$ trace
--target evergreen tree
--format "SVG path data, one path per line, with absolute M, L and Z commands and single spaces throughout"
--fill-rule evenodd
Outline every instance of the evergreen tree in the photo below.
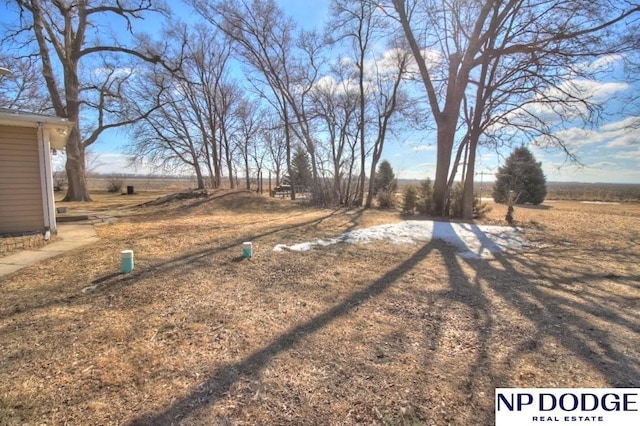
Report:
M 397 183 L 391 164 L 387 160 L 383 160 L 379 165 L 374 180 L 374 195 L 377 195 L 380 191 L 393 192 L 397 189 Z
M 514 204 L 521 204 L 530 203 L 536 205 L 543 202 L 547 194 L 546 179 L 542 170 L 540 162 L 536 162 L 535 158 L 528 148 L 521 146 L 514 151 L 506 160 L 504 166 L 500 167 L 496 176 L 496 181 L 494 185 L 493 196 L 495 202 L 500 203 L 508 203 L 509 191 L 513 191 L 514 200 Z
M 299 146 L 297 146 L 291 160 L 291 174 L 292 180 L 295 185 L 306 189 L 311 187 L 312 179 L 312 172 L 308 154 Z

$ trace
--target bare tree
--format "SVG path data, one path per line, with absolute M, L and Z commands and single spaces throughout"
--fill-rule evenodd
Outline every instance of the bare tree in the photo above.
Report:
M 30 111 L 38 113 L 45 113 L 51 109 L 51 105 L 48 99 L 48 95 L 43 84 L 42 73 L 36 57 L 12 58 L 8 53 L 2 52 L 0 55 L 0 67 L 8 71 L 6 74 L 0 73 L 0 107 Z
M 415 106 L 409 102 L 408 93 L 402 89 L 401 85 L 408 71 L 410 63 L 410 54 L 406 49 L 396 48 L 388 51 L 386 60 L 374 60 L 375 71 L 373 77 L 375 86 L 372 97 L 375 114 L 373 126 L 373 131 L 375 138 L 372 148 L 370 171 L 371 178 L 375 175 L 377 166 L 382 156 L 385 141 L 392 125 L 392 118 L 404 110 Z M 375 180 L 370 178 L 365 207 L 370 208 L 373 200 Z M 387 69 L 380 69 L 382 67 Z
M 222 184 L 222 162 L 224 157 L 222 142 L 223 127 L 228 124 L 220 118 L 226 116 L 225 110 L 226 88 L 236 91 L 236 83 L 229 83 L 229 60 L 231 52 L 231 45 L 224 35 L 202 25 L 190 36 L 191 42 L 187 49 L 189 54 L 183 74 L 189 82 L 188 89 L 188 103 L 193 113 L 193 121 L 202 134 L 204 144 L 203 149 L 212 187 L 219 188 Z M 232 182 L 231 173 L 229 177 Z
M 282 172 L 286 165 L 286 150 L 284 132 L 284 127 L 281 123 L 271 119 L 266 122 L 261 133 L 261 138 L 263 141 L 270 169 L 275 175 L 276 185 L 278 185 L 282 176 Z
M 198 189 L 204 189 L 204 178 L 201 165 L 204 140 L 193 120 L 195 111 L 188 108 L 189 103 L 188 94 L 192 89 L 188 81 L 176 79 L 166 73 L 155 73 L 146 77 L 146 96 L 151 98 L 158 97 L 160 106 L 135 124 L 131 133 L 133 142 L 128 148 L 135 162 L 146 161 L 165 170 L 171 170 L 180 169 L 186 166 L 190 167 L 196 175 Z
M 359 122 L 357 112 L 359 103 L 357 83 L 352 74 L 352 68 L 350 64 L 340 61 L 333 67 L 333 71 L 328 75 L 324 76 L 313 89 L 311 99 L 313 114 L 320 118 L 320 131 L 326 134 L 326 141 L 333 182 L 333 193 L 338 204 L 353 205 L 351 189 L 351 182 L 354 177 L 354 167 L 356 159 L 356 146 L 358 142 Z
M 358 98 L 359 106 L 359 123 L 360 173 L 359 191 L 356 197 L 355 204 L 361 206 L 364 201 L 364 191 L 366 180 L 365 168 L 367 155 L 367 134 L 366 129 L 367 113 L 368 85 L 366 79 L 366 63 L 376 43 L 383 35 L 382 31 L 386 25 L 382 16 L 378 11 L 375 2 L 367 0 L 334 0 L 331 5 L 334 16 L 334 21 L 330 27 L 332 33 L 336 34 L 338 40 L 349 40 L 352 52 L 355 57 L 354 64 L 356 68 L 359 94 Z
M 400 24 L 414 56 L 437 128 L 437 162 L 434 186 L 434 213 L 446 216 L 449 174 L 455 140 L 461 117 L 467 114 L 468 137 L 462 143 L 470 143 L 467 177 L 472 176 L 478 138 L 488 127 L 489 105 L 499 106 L 509 99 L 520 99 L 525 88 L 539 88 L 530 95 L 544 95 L 535 101 L 548 105 L 557 101 L 584 100 L 584 96 L 568 92 L 563 86 L 573 71 L 570 64 L 610 52 L 612 44 L 607 44 L 617 25 L 640 9 L 637 5 L 629 6 L 628 10 L 621 9 L 625 4 L 611 1 L 561 0 L 545 1 L 517 0 L 471 2 L 460 0 L 444 2 L 432 0 L 391 0 L 395 17 Z M 544 119 L 536 115 L 535 109 L 519 111 L 539 124 L 544 124 Z M 473 99 L 473 111 L 463 108 L 465 99 Z M 472 190 L 472 179 L 467 179 L 466 192 Z M 514 124 L 513 114 L 501 114 Z M 520 121 L 521 128 L 527 128 L 527 122 Z M 469 217 L 469 209 L 465 208 L 465 217 Z M 525 65 L 534 70 L 526 73 Z
M 233 172 L 233 136 L 237 120 L 235 109 L 243 90 L 229 77 L 228 63 L 230 47 L 222 34 L 204 26 L 198 26 L 191 31 L 184 24 L 174 23 L 164 34 L 164 38 L 172 45 L 180 45 L 179 41 L 185 39 L 191 40 L 185 48 L 173 52 L 172 62 L 181 64 L 180 68 L 172 72 L 150 69 L 148 77 L 143 80 L 147 82 L 147 92 L 137 98 L 150 100 L 159 95 L 159 107 L 136 125 L 135 141 L 129 150 L 138 160 L 145 160 L 167 167 L 187 166 L 195 172 L 199 188 L 204 188 L 205 167 L 208 171 L 211 187 L 221 187 L 223 162 L 231 179 Z M 143 104 L 141 110 L 149 108 Z
M 238 131 L 236 134 L 236 145 L 241 155 L 245 172 L 246 189 L 250 190 L 250 182 L 251 170 L 250 161 L 252 160 L 256 167 L 258 176 L 262 169 L 265 151 L 261 145 L 260 135 L 263 133 L 264 125 L 263 112 L 258 105 L 253 99 L 244 98 L 239 101 L 236 112 L 238 120 Z
M 11 30 L 6 39 L 12 39 L 22 46 L 29 45 L 35 46 L 35 54 L 40 56 L 42 73 L 53 109 L 58 116 L 68 118 L 74 125 L 68 138 L 66 149 L 67 158 L 66 169 L 69 183 L 65 201 L 86 201 L 91 199 L 86 184 L 85 152 L 87 147 L 96 142 L 104 131 L 133 123 L 142 117 L 131 117 L 122 110 L 114 111 L 109 108 L 116 104 L 115 99 L 123 99 L 123 85 L 130 77 L 130 73 L 114 69 L 105 64 L 104 78 L 101 83 L 91 82 L 86 87 L 82 70 L 90 68 L 95 70 L 103 66 L 99 62 L 106 58 L 120 57 L 152 63 L 161 63 L 161 46 L 151 46 L 148 39 L 136 36 L 133 32 L 134 21 L 140 20 L 147 13 L 165 11 L 161 3 L 149 1 L 145 2 L 121 1 L 111 4 L 99 1 L 66 2 L 62 1 L 14 0 L 19 27 Z M 107 41 L 105 36 L 101 36 L 99 21 L 113 17 L 112 24 L 120 23 L 138 44 L 131 46 L 116 38 Z M 92 127 L 86 126 L 86 110 L 95 108 L 95 119 Z
M 315 154 L 315 139 L 305 101 L 309 94 L 319 74 L 318 54 L 322 45 L 318 36 L 312 33 L 296 33 L 295 23 L 283 13 L 273 0 L 239 0 L 220 2 L 211 2 L 203 0 L 190 0 L 190 2 L 203 17 L 226 34 L 235 42 L 241 58 L 253 73 L 251 77 L 255 87 L 259 81 L 267 87 L 270 92 L 270 104 L 276 108 L 276 113 L 284 124 L 285 144 L 287 152 L 287 167 L 290 168 L 291 152 L 294 137 L 298 138 L 304 145 L 311 157 L 314 179 L 318 176 Z M 295 198 L 294 184 L 292 186 L 291 198 Z

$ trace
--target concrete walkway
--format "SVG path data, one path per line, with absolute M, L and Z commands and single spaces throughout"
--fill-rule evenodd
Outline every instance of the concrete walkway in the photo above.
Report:
M 39 249 L 19 251 L 4 257 L 0 257 L 0 277 L 17 271 L 25 267 L 56 256 L 73 249 L 98 241 L 99 239 L 94 229 L 93 224 L 89 221 L 82 222 L 62 223 L 58 225 L 58 230 L 57 241 L 50 243 Z

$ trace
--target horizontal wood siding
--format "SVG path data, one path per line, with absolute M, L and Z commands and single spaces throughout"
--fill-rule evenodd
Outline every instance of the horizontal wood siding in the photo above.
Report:
M 44 230 L 44 224 L 37 133 L 37 129 L 5 126 L 0 126 L 0 234 L 26 232 Z

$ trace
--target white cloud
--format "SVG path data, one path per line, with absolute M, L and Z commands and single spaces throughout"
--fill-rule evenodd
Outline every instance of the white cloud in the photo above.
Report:
M 568 146 L 573 148 L 586 145 L 601 143 L 607 139 L 606 135 L 595 130 L 578 128 L 574 127 L 574 128 L 565 129 L 557 132 L 553 135 L 560 139 Z
M 589 145 L 604 145 L 609 148 L 636 146 L 640 143 L 640 132 L 637 127 L 640 123 L 640 117 L 629 117 L 622 120 L 606 124 L 601 126 L 597 129 L 584 129 L 575 127 L 558 131 L 554 135 L 562 140 L 568 147 L 573 148 Z
M 601 57 L 590 63 L 585 63 L 580 66 L 580 70 L 589 73 L 594 73 L 606 71 L 610 71 L 612 67 L 620 62 L 625 56 L 618 54 L 609 54 Z
M 583 96 L 598 103 L 608 100 L 615 95 L 628 89 L 629 89 L 630 85 L 626 83 L 610 82 L 601 82 L 593 80 L 577 80 L 575 84 L 578 96 Z
M 601 129 L 606 131 L 627 130 L 631 128 L 637 129 L 640 128 L 640 117 L 636 116 L 631 116 L 621 120 L 601 126 Z
M 391 48 L 385 50 L 376 57 L 365 61 L 364 67 L 366 76 L 370 79 L 375 79 L 376 75 L 385 76 L 392 79 L 397 73 L 398 65 L 401 57 L 408 54 L 408 65 L 407 70 L 409 75 L 419 76 L 419 69 L 413 55 L 411 53 L 400 48 Z M 438 66 L 442 65 L 442 54 L 435 50 L 429 49 L 425 49 L 421 51 L 428 69 L 432 69 Z
M 635 161 L 639 161 L 640 163 L 640 148 L 635 150 L 629 151 L 619 152 L 612 157 L 623 160 Z
M 422 144 L 423 145 L 416 145 L 411 148 L 413 152 L 416 152 L 435 151 L 435 146 Z
M 374 78 L 378 75 L 389 75 L 394 74 L 397 72 L 399 60 L 404 53 L 401 49 L 387 49 L 378 57 L 365 61 L 364 68 L 365 75 L 369 78 Z
M 566 182 L 570 181 L 583 182 L 622 183 L 635 183 L 640 182 L 640 170 L 625 168 L 622 164 L 612 161 L 601 161 L 581 167 L 572 164 L 560 163 L 555 164 L 543 162 L 542 167 L 548 181 Z
M 582 100 L 598 105 L 602 105 L 609 101 L 619 94 L 628 90 L 631 86 L 627 83 L 609 82 L 601 82 L 596 80 L 578 79 L 569 79 L 559 86 L 550 89 L 532 99 L 531 102 L 507 115 L 510 123 L 517 123 L 521 121 L 527 123 L 532 121 L 531 116 L 550 126 L 563 120 L 575 120 L 590 116 L 590 112 L 588 107 Z
M 428 178 L 433 179 L 435 170 L 435 163 L 421 163 L 412 165 L 410 168 L 405 169 L 401 167 L 396 168 L 397 172 L 396 175 L 398 179 L 420 180 L 424 180 Z
M 352 79 L 348 79 L 341 81 L 336 80 L 333 76 L 322 76 L 314 85 L 314 90 L 327 94 L 338 95 L 352 94 L 353 96 L 357 96 L 357 82 Z
M 93 74 L 98 77 L 105 77 L 109 76 L 116 77 L 127 77 L 131 75 L 135 72 L 134 68 L 128 67 L 117 67 L 113 68 L 107 67 L 97 67 L 93 69 Z
M 613 162 L 609 161 L 602 161 L 590 165 L 588 166 L 589 168 L 598 169 L 610 170 L 615 167 L 617 166 L 617 164 Z

